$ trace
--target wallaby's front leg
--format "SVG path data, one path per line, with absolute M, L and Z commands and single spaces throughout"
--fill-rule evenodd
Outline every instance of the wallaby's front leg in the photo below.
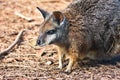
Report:
M 73 54 L 69 56 L 69 62 L 66 70 L 64 71 L 69 74 L 71 72 L 72 68 L 72 67 L 77 61 L 77 57 L 78 56 L 74 55 L 74 52 Z
M 62 48 L 57 46 L 58 54 L 59 65 L 58 68 L 61 69 L 62 69 L 63 65 L 64 58 L 65 52 L 65 51 L 63 47 Z
M 63 65 L 64 55 L 63 53 L 58 53 L 59 60 L 59 64 L 58 68 L 61 69 L 62 69 Z

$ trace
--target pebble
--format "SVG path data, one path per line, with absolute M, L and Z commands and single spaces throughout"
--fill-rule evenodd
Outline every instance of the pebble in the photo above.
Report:
M 52 61 L 48 61 L 47 60 L 46 65 L 50 65 L 54 63 Z

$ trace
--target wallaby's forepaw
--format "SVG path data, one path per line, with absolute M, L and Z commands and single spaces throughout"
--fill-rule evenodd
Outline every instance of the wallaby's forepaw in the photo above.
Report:
M 54 69 L 54 70 L 58 70 L 62 69 L 62 66 L 59 66 Z
M 69 70 L 66 69 L 64 73 L 68 75 L 73 71 Z
M 65 72 L 66 74 L 70 74 L 72 72 L 71 69 L 66 69 Z
M 61 69 L 62 69 L 62 65 L 59 65 L 58 68 Z

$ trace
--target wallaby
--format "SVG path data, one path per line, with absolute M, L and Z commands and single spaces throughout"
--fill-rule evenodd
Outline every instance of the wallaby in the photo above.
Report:
M 87 57 L 97 60 L 107 60 L 111 59 L 111 54 L 118 53 L 120 50 L 120 45 L 117 43 L 120 43 L 120 0 L 74 0 L 68 7 L 61 11 L 53 11 L 52 13 L 48 13 L 48 12 L 38 7 L 37 8 L 42 14 L 44 18 L 44 22 L 41 24 L 39 34 L 40 34 L 37 40 L 36 44 L 42 46 L 48 45 L 50 44 L 54 44 L 58 46 L 59 65 L 58 68 L 62 69 L 63 65 L 64 57 L 65 56 L 69 58 L 69 62 L 66 70 L 65 71 L 65 72 L 70 73 L 72 69 L 72 66 L 76 63 L 78 59 L 82 59 L 81 60 Z

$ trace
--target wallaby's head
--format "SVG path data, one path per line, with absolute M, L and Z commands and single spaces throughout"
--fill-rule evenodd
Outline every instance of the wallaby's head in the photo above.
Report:
M 67 29 L 66 25 L 67 21 L 64 15 L 64 14 L 59 11 L 55 11 L 51 13 L 49 13 L 46 11 L 44 11 L 44 10 L 37 7 L 37 8 L 41 13 L 44 19 L 44 22 L 41 24 L 40 29 L 40 33 L 37 40 L 36 45 L 45 46 L 43 45 L 53 44 L 61 40 L 62 38 L 66 33 L 66 29 Z

